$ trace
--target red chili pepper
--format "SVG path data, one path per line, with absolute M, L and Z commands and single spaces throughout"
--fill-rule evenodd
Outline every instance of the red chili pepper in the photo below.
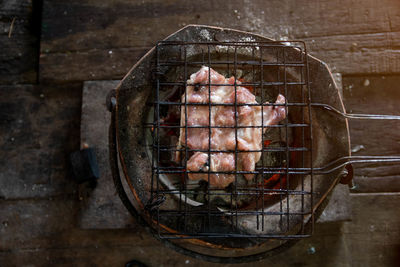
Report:
M 280 188 L 285 189 L 286 187 L 287 181 L 286 176 L 284 176 L 280 179 L 282 180 L 276 184 L 272 189 L 282 189 Z
M 275 173 L 277 174 L 274 174 L 269 178 L 264 181 L 264 184 L 274 182 L 280 181 L 279 180 L 281 176 L 281 174 L 279 173 Z
M 281 175 L 280 173 L 275 173 L 277 174 L 274 174 L 270 177 L 269 178 L 265 178 L 263 184 L 258 184 L 259 187 L 264 186 L 264 188 L 266 188 L 276 184 L 278 182 L 279 182 Z
M 264 140 L 264 144 L 263 142 L 264 147 L 266 147 L 270 145 L 272 141 L 270 140 Z

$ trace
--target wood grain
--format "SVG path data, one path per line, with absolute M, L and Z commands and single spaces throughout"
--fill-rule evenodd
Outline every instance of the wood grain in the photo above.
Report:
M 2 1 L 0 4 L 0 47 L 1 51 L 0 56 L 0 84 L 32 83 L 36 83 L 37 77 L 37 72 L 40 30 L 40 17 L 38 17 L 41 12 L 39 1 L 26 1 L 18 0 L 16 1 Z
M 202 24 L 226 27 L 256 32 L 279 39 L 283 37 L 295 38 L 387 32 L 400 31 L 400 2 L 386 0 L 378 2 L 372 0 L 340 1 L 342 0 L 312 2 L 304 0 L 296 1 L 287 0 L 281 1 L 274 0 L 267 3 L 261 0 L 251 1 L 242 1 L 238 0 L 226 2 L 216 1 L 211 3 L 205 0 L 195 1 L 159 1 L 133 2 L 125 0 L 113 1 L 106 0 L 94 1 L 69 1 L 57 0 L 44 2 L 42 41 L 41 51 L 57 52 L 64 51 L 74 51 L 92 49 L 96 43 L 96 48 L 125 47 L 141 47 L 153 45 L 157 41 L 176 31 L 184 24 Z
M 343 87 L 345 105 L 349 113 L 385 114 L 392 115 L 400 115 L 400 92 L 397 87 L 400 81 L 400 76 L 396 75 L 390 76 L 365 76 L 348 76 L 343 77 Z M 400 121 L 349 120 L 352 147 L 358 151 L 353 152 L 353 155 L 400 155 Z M 358 188 L 354 189 L 358 192 L 391 192 L 400 191 L 400 177 L 399 164 L 366 164 L 362 165 L 355 165 L 355 182 Z
M 49 54 L 42 54 L 40 60 L 40 81 L 43 83 L 63 83 L 73 81 L 95 80 L 114 79 L 121 79 L 126 74 L 136 61 L 137 61 L 146 53 L 149 48 L 114 48 L 103 50 L 95 49 L 88 51 L 69 53 L 71 52 L 64 52 Z
M 72 194 L 75 188 L 75 184 L 68 169 L 68 155 L 73 151 L 79 149 L 79 135 L 81 99 L 81 83 L 58 86 L 38 86 L 28 85 L 0 86 L 0 144 L 2 153 L 2 164 L 0 164 L 0 199 L 12 199 L 39 198 Z
M 148 0 L 142 1 L 112 0 L 44 0 L 43 11 L 37 4 L 43 2 L 15 0 L 0 2 L 0 84 L 35 83 L 39 81 L 41 85 L 0 86 L 0 143 L 2 160 L 0 167 L 0 266 L 89 266 L 123 266 L 127 261 L 135 258 L 151 266 L 220 266 L 184 256 L 165 247 L 134 222 L 131 229 L 119 230 L 80 230 L 77 224 L 80 202 L 67 165 L 67 153 L 79 148 L 80 135 L 81 81 L 99 79 L 120 79 L 144 52 L 156 42 L 190 23 L 213 25 L 254 32 L 276 39 L 304 39 L 310 53 L 327 62 L 332 69 L 343 74 L 345 104 L 350 112 L 399 114 L 400 55 L 400 2 L 395 0 L 352 0 L 312 1 L 302 0 L 208 1 Z M 400 259 L 400 217 L 398 211 L 400 180 L 397 165 L 356 165 L 355 181 L 356 188 L 351 195 L 352 222 L 317 224 L 314 236 L 302 241 L 284 253 L 250 265 L 254 266 L 398 266 Z M 397 122 L 366 122 L 355 121 L 350 124 L 353 147 L 365 147 L 354 155 L 385 155 L 400 154 L 400 129 Z M 39 51 L 38 38 L 41 31 L 40 70 L 38 66 Z M 13 30 L 9 38 L 9 29 L 14 18 Z M 34 20 L 42 12 L 43 20 Z
M 98 231 L 77 229 L 74 225 L 74 207 L 76 201 L 69 199 L 59 199 L 54 201 L 0 201 L 0 215 L 1 219 L 0 230 L 4 238 L 0 240 L 0 263 L 7 262 L 7 266 L 21 266 L 25 265 L 46 266 L 50 265 L 65 266 L 120 266 L 132 259 L 140 260 L 149 266 L 205 266 L 220 266 L 220 264 L 215 264 L 184 256 L 166 247 L 152 237 L 142 228 L 137 226 L 132 229 L 122 230 L 108 230 Z M 353 214 L 353 222 L 320 224 L 316 225 L 313 237 L 302 240 L 285 252 L 261 261 L 251 263 L 251 266 L 390 266 L 396 266 L 399 260 L 400 236 L 400 215 L 396 212 L 400 195 L 364 195 L 352 194 L 351 199 Z M 225 266 L 249 266 L 249 263 Z M 60 211 L 64 211 L 62 220 L 60 220 Z
M 316 3 L 307 1 L 258 1 L 245 2 L 237 0 L 228 2 L 190 1 L 147 1 L 143 3 L 123 0 L 115 1 L 69 1 L 44 1 L 40 67 L 40 81 L 63 82 L 67 74 L 69 80 L 120 79 L 128 68 L 133 65 L 141 54 L 155 43 L 176 31 L 185 25 L 193 23 L 233 28 L 257 33 L 276 39 L 304 39 L 310 47 L 310 52 L 325 61 L 337 72 L 346 74 L 363 73 L 394 73 L 400 71 L 398 49 L 400 25 L 400 2 L 387 0 L 380 2 L 371 0 L 365 1 L 320 1 Z M 143 50 L 131 56 L 127 49 Z M 107 52 L 111 50 L 116 53 L 111 61 Z M 76 68 L 77 61 L 84 67 Z

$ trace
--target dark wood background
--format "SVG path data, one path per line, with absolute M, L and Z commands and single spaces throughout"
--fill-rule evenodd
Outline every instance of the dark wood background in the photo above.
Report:
M 213 1 L 199 0 L 193 1 L 153 0 L 134 1 L 122 0 L 39 0 L 2 0 L 0 6 L 0 266 L 122 266 L 129 260 L 135 258 L 151 266 L 193 266 L 214 265 L 180 255 L 161 245 L 135 224 L 128 230 L 83 230 L 76 225 L 79 204 L 77 186 L 72 180 L 67 161 L 68 153 L 79 149 L 82 81 L 120 79 L 139 58 L 157 41 L 190 23 L 228 27 L 257 33 L 277 39 L 300 39 L 305 41 L 311 54 L 326 62 L 332 70 L 342 75 L 345 105 L 350 112 L 400 114 L 400 2 L 396 0 L 329 0 Z M 287 252 L 254 264 L 260 266 L 400 266 L 400 178 L 398 165 L 356 166 L 355 189 L 351 192 L 352 221 L 318 225 L 314 237 L 300 242 Z M 400 124 L 396 122 L 369 122 L 351 121 L 351 136 L 356 155 L 387 155 L 400 154 Z

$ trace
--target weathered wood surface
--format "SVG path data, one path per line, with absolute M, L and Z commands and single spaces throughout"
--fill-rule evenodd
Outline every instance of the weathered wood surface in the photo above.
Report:
M 15 1 L 0 1 L 0 8 L 0 84 L 32 83 L 36 83 L 37 77 L 38 54 L 39 50 L 40 28 L 40 17 L 38 17 L 41 11 L 40 1 L 27 1 L 17 0 Z
M 152 237 L 141 227 L 136 225 L 132 229 L 95 231 L 78 229 L 74 224 L 74 211 L 78 201 L 66 198 L 52 200 L 0 201 L 0 232 L 3 237 L 0 241 L 0 266 L 47 266 L 51 265 L 64 266 L 122 266 L 126 262 L 132 259 L 140 260 L 149 266 L 221 266 L 181 255 L 161 244 Z M 279 255 L 251 264 L 251 266 L 397 266 L 400 259 L 400 214 L 396 211 L 400 199 L 400 195 L 355 195 L 351 196 L 353 215 L 352 222 L 321 224 L 316 225 L 314 237 L 302 240 L 293 247 Z M 228 266 L 249 266 L 249 264 L 225 265 Z
M 36 86 L 28 85 L 0 86 L 0 140 L 1 154 L 0 175 L 0 199 L 8 199 L 41 198 L 59 195 L 71 194 L 75 191 L 76 187 L 68 170 L 68 156 L 70 152 L 79 149 L 79 135 L 81 100 L 81 84 L 68 84 L 61 86 Z
M 97 43 L 97 49 L 106 49 L 112 47 L 142 47 L 154 44 L 158 40 L 174 32 L 185 24 L 201 24 L 222 26 L 265 34 L 275 38 L 300 38 L 375 33 L 400 31 L 400 16 L 398 12 L 400 3 L 388 0 L 378 2 L 371 0 L 342 1 L 338 0 L 313 2 L 303 0 L 297 1 L 271 1 L 267 3 L 261 0 L 249 1 L 210 2 L 205 0 L 195 1 L 165 1 L 155 0 L 143 2 L 133 2 L 124 0 L 114 1 L 105 0 L 97 1 L 77 1 L 67 2 L 60 0 L 44 2 L 42 51 L 55 52 L 71 50 L 75 51 L 93 49 L 93 44 Z
M 42 53 L 39 70 L 41 74 L 40 79 L 42 83 L 47 83 L 90 80 L 119 79 L 125 75 L 133 65 L 137 61 L 151 48 L 142 49 L 144 48 L 98 49 L 96 48 L 89 51 L 83 51 L 73 52 L 65 51 L 51 54 L 51 59 L 49 59 L 45 53 Z
M 311 54 L 323 61 L 327 63 L 330 68 L 335 72 L 339 72 L 345 75 L 362 74 L 391 74 L 400 72 L 400 54 L 398 48 L 400 44 L 400 32 L 392 32 L 388 33 L 355 34 L 310 38 L 304 39 Z
M 344 103 L 349 113 L 384 114 L 393 115 L 400 115 L 400 93 L 399 88 L 400 80 L 400 76 L 396 75 L 390 76 L 365 76 L 343 77 Z M 394 155 L 400 155 L 400 120 L 350 120 L 349 122 L 352 145 L 354 150 L 353 155 L 383 155 L 387 156 Z M 355 171 L 355 181 L 356 187 L 355 192 L 396 192 L 400 191 L 400 163 L 395 164 L 384 164 L 354 165 Z
M 79 121 L 81 105 L 81 83 L 70 82 L 100 79 L 120 79 L 144 52 L 157 41 L 190 23 L 205 24 L 250 31 L 277 39 L 302 39 L 306 41 L 310 53 L 327 62 L 332 69 L 343 74 L 345 105 L 354 112 L 397 113 L 398 105 L 400 26 L 400 2 L 395 0 L 315 1 L 300 0 L 268 1 L 184 1 L 162 0 L 128 1 L 91 0 L 82 1 L 44 0 L 41 46 L 39 81 L 65 83 L 61 86 L 26 85 L 0 87 L 0 152 L 2 160 L 0 164 L 0 266 L 121 266 L 130 259 L 138 259 L 151 266 L 220 266 L 183 256 L 161 245 L 135 223 L 125 230 L 87 230 L 78 228 L 78 213 L 82 203 L 78 200 L 77 187 L 71 180 L 70 170 L 67 166 L 67 157 L 70 152 L 79 148 Z M 380 193 L 400 191 L 398 167 L 356 166 L 355 182 L 357 187 L 351 196 L 352 222 L 317 224 L 314 237 L 302 241 L 285 253 L 251 265 L 260 266 L 398 266 L 400 259 L 400 219 L 397 206 L 400 200 L 399 193 Z M 32 18 L 36 16 L 35 5 L 42 1 L 15 1 L 0 2 L 0 84 L 35 83 L 38 53 L 37 38 L 38 28 L 29 26 Z M 366 149 L 357 153 L 391 154 L 399 152 L 399 129 L 394 122 L 362 125 L 355 122 L 351 124 L 353 145 L 363 145 Z M 8 39 L 9 29 L 14 16 L 14 30 Z
M 131 228 L 134 220 L 119 198 L 116 192 L 113 181 L 109 162 L 108 143 L 108 137 L 111 115 L 106 106 L 106 98 L 108 93 L 118 85 L 119 81 L 88 81 L 83 84 L 82 101 L 81 130 L 81 147 L 88 146 L 94 149 L 99 167 L 100 175 L 96 188 L 85 187 L 84 185 L 80 187 L 80 206 L 78 223 L 81 228 L 92 229 L 108 229 Z
M 225 27 L 254 32 L 276 39 L 304 39 L 310 48 L 310 52 L 325 61 L 338 72 L 345 74 L 360 73 L 394 73 L 400 71 L 398 46 L 400 37 L 400 2 L 391 0 L 377 1 L 372 0 L 362 1 L 324 1 L 312 2 L 303 0 L 299 1 L 242 1 L 238 0 L 226 2 L 222 1 L 158 1 L 134 2 L 125 0 L 113 1 L 104 0 L 98 1 L 68 1 L 44 1 L 40 67 L 40 81 L 51 81 L 109 79 L 121 78 L 143 53 L 160 40 L 188 24 L 204 24 Z

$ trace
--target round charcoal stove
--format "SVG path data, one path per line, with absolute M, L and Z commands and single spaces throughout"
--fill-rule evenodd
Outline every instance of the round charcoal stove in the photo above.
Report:
M 154 236 L 182 253 L 214 262 L 240 262 L 256 260 L 281 251 L 300 239 L 311 236 L 315 218 L 321 213 L 334 186 L 346 175 L 349 163 L 375 161 L 398 161 L 399 157 L 375 157 L 357 158 L 351 157 L 347 118 L 376 118 L 370 115 L 350 115 L 346 113 L 337 88 L 330 72 L 324 63 L 308 55 L 304 43 L 299 41 L 277 42 L 261 36 L 234 30 L 204 26 L 190 25 L 161 41 L 134 66 L 108 98 L 108 105 L 113 114 L 110 129 L 110 157 L 114 180 L 118 192 L 127 209 L 152 232 Z M 241 105 L 257 105 L 263 109 L 272 106 L 284 106 L 287 116 L 279 124 L 254 126 L 266 130 L 262 137 L 261 158 L 256 164 L 254 171 L 244 171 L 236 166 L 235 170 L 222 172 L 207 170 L 197 171 L 211 175 L 217 173 L 234 175 L 234 181 L 225 187 L 214 186 L 204 180 L 192 180 L 187 177 L 194 172 L 187 169 L 187 160 L 197 151 L 185 145 L 177 146 L 180 130 L 189 128 L 181 120 L 181 111 L 194 104 L 182 100 L 189 77 L 204 66 L 215 71 L 228 78 L 233 76 L 256 97 L 257 104 L 246 103 Z M 287 99 L 283 104 L 274 104 L 279 93 Z M 244 153 L 236 147 L 234 151 L 219 151 L 208 149 L 208 154 L 217 152 Z M 119 161 L 126 179 L 121 179 L 118 166 Z M 217 103 L 201 103 L 210 109 Z M 253 179 L 244 179 L 245 174 L 251 174 Z M 231 129 L 237 132 L 237 123 Z M 205 126 L 211 132 L 213 126 Z M 239 104 L 235 102 L 235 110 Z

